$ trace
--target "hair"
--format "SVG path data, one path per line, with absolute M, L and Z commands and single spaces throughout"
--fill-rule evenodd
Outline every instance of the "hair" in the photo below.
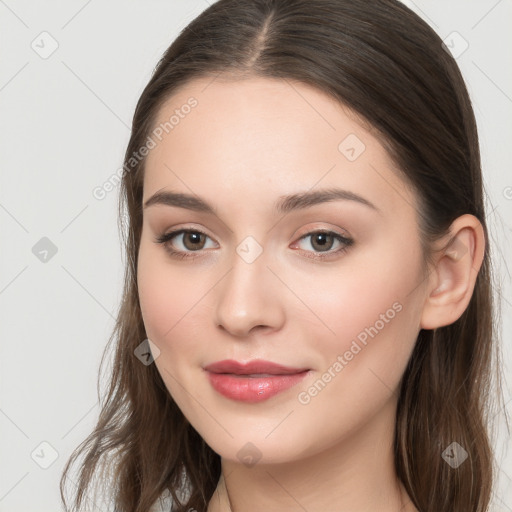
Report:
M 400 2 L 390 0 L 219 0 L 194 19 L 165 51 L 141 95 L 134 112 L 131 135 L 125 154 L 118 215 L 126 258 L 123 295 L 115 325 L 100 363 L 100 374 L 109 345 L 115 341 L 115 352 L 106 395 L 94 431 L 78 446 L 67 461 L 60 483 L 61 497 L 68 511 L 63 485 L 73 464 L 83 456 L 74 495 L 73 510 L 79 510 L 98 470 L 108 468 L 116 512 L 147 512 L 165 493 L 172 498 L 172 510 L 205 512 L 221 475 L 220 456 L 210 448 L 183 415 L 166 388 L 154 364 L 143 365 L 133 352 L 147 336 L 141 315 L 137 283 L 137 264 L 142 225 L 142 204 L 145 157 L 133 165 L 133 159 L 152 132 L 162 104 L 193 79 L 224 76 L 233 79 L 261 77 L 294 81 L 315 87 L 348 108 L 375 131 L 405 181 L 412 186 L 418 197 L 418 224 L 425 263 L 433 262 L 433 243 L 447 234 L 452 221 L 469 212 L 480 220 L 485 232 L 485 254 L 468 307 L 454 324 L 431 330 L 421 329 L 399 387 L 394 444 L 395 471 L 419 512 L 484 512 L 489 508 L 495 476 L 490 425 L 493 397 L 501 394 L 500 354 L 488 232 L 486 224 L 477 127 L 469 95 L 456 62 L 427 23 Z M 467 451 L 468 459 L 455 470 L 442 459 L 442 451 L 455 441 Z

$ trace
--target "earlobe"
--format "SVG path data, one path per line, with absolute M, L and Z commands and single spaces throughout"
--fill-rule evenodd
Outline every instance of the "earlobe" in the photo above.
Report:
M 466 309 L 472 296 L 477 276 L 483 260 L 485 247 L 485 237 L 482 225 L 476 217 L 466 213 L 451 224 L 449 235 L 441 241 L 443 245 L 438 251 L 435 267 L 431 273 L 420 325 L 422 329 L 433 329 L 454 323 L 463 313 Z

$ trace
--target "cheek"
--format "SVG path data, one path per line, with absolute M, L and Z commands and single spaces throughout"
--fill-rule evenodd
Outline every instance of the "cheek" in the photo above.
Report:
M 137 277 L 142 318 L 148 338 L 157 346 L 160 352 L 155 360 L 155 364 L 170 394 L 187 417 L 192 409 L 189 393 L 192 388 L 188 383 L 189 374 L 187 370 L 191 364 L 197 368 L 201 363 L 200 357 L 202 353 L 200 343 L 201 324 L 198 320 L 198 315 L 205 314 L 202 299 L 206 293 L 205 276 L 200 271 L 194 274 L 181 272 L 177 266 L 170 263 L 160 249 L 142 245 L 139 253 Z
M 419 330 L 420 300 L 413 291 L 421 281 L 420 273 L 421 267 L 419 250 L 406 253 L 397 245 L 390 243 L 386 246 L 367 254 L 361 253 L 340 267 L 339 272 L 332 271 L 316 274 L 314 288 L 308 276 L 298 282 L 298 294 L 307 298 L 307 304 L 320 320 L 312 327 L 308 337 L 317 340 L 316 350 L 322 354 L 321 359 L 325 369 L 333 365 L 339 356 L 344 356 L 344 374 L 353 374 L 353 378 L 368 378 L 368 367 L 373 367 L 397 380 L 404 368 Z
M 137 279 L 141 312 L 148 337 L 158 345 L 161 350 L 168 350 L 171 346 L 171 340 L 176 339 L 176 333 L 183 329 L 194 309 L 200 306 L 200 302 L 206 291 L 205 276 L 200 273 L 188 273 L 180 272 L 179 267 L 168 261 L 168 257 L 161 247 L 153 248 L 141 243 L 141 248 L 139 254 Z
M 365 259 L 365 265 L 350 265 L 350 272 L 340 272 L 339 277 L 331 275 L 322 290 L 310 296 L 312 307 L 333 333 L 325 328 L 309 333 L 309 339 L 316 340 L 315 349 L 321 356 L 322 366 L 318 368 L 311 380 L 298 390 L 297 397 L 303 423 L 312 427 L 317 417 L 325 417 L 323 444 L 335 443 L 341 432 L 348 432 L 365 423 L 390 400 L 398 386 L 414 346 L 418 331 L 419 301 L 410 291 L 418 284 L 419 259 L 410 259 L 397 251 L 390 251 L 385 258 Z M 299 420 L 293 426 L 297 436 L 301 434 L 301 424 Z M 325 280 L 319 279 L 316 283 L 320 284 Z

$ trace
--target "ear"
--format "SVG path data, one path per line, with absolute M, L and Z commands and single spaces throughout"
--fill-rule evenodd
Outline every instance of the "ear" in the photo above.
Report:
M 457 218 L 450 227 L 449 234 L 440 241 L 441 248 L 437 250 L 435 265 L 430 274 L 426 298 L 422 313 L 420 325 L 422 329 L 433 329 L 454 323 L 463 313 L 466 309 L 472 296 L 477 276 L 483 260 L 485 249 L 485 236 L 482 224 L 474 215 L 466 214 Z

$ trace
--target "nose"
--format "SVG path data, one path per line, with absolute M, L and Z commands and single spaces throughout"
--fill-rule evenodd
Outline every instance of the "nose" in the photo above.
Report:
M 269 331 L 278 330 L 283 326 L 285 319 L 285 309 L 283 301 L 283 284 L 267 266 L 268 262 L 263 254 L 250 264 L 236 254 L 233 258 L 232 268 L 216 288 L 215 307 L 215 320 L 218 327 L 237 337 L 244 338 L 249 336 L 256 331 Z

